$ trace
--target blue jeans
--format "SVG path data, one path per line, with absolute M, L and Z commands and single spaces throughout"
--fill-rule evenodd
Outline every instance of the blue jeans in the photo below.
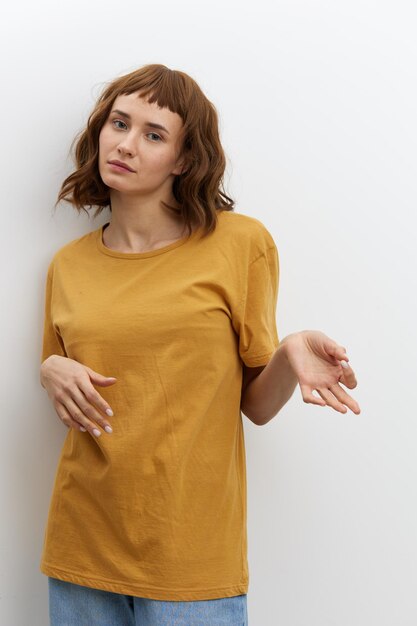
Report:
M 190 601 L 164 601 L 120 594 L 87 587 L 54 578 L 48 576 L 50 626 L 248 626 L 247 603 L 247 594 L 217 599 Z

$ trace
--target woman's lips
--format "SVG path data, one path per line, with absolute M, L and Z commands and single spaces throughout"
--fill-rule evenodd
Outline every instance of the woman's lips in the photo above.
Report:
M 117 165 L 118 164 L 109 163 L 110 167 L 117 171 L 123 172 L 134 173 L 130 170 L 124 167 Z

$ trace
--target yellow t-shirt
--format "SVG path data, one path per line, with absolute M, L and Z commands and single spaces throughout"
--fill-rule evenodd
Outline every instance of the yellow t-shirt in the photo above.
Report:
M 142 253 L 121 253 L 105 246 L 101 235 L 106 224 L 64 245 L 54 254 L 47 272 L 42 359 L 54 354 L 70 357 L 105 376 L 116 376 L 117 382 L 107 387 L 94 386 L 113 409 L 112 435 L 103 431 L 99 437 L 70 428 L 63 443 L 50 503 L 40 569 L 47 576 L 102 590 L 160 600 L 187 601 L 229 597 L 247 593 L 249 578 L 247 561 L 245 444 L 241 410 L 242 361 L 249 367 L 267 364 L 279 343 L 275 321 L 279 274 L 278 252 L 271 234 L 258 219 L 231 211 L 219 211 L 216 230 L 205 238 L 199 237 L 199 230 L 165 247 Z

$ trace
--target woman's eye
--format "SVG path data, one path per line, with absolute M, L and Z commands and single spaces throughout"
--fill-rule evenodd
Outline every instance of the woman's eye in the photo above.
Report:
M 162 139 L 157 133 L 151 132 L 152 133 L 148 133 L 148 135 L 152 135 L 158 139 L 156 140 L 162 141 Z M 113 120 L 113 124 L 121 123 L 122 124 L 127 125 L 121 120 Z M 116 128 L 121 128 L 117 126 L 116 126 Z
M 119 120 L 113 120 L 113 124 L 118 123 L 118 122 L 124 124 L 125 124 L 123 121 Z

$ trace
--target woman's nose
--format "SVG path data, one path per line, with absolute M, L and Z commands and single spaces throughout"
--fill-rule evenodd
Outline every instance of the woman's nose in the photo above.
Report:
M 119 147 L 119 151 L 120 149 L 123 153 L 131 155 L 132 156 L 134 152 L 134 143 L 135 141 L 133 136 L 127 137 L 129 136 L 125 136 L 121 142 L 120 140 Z
M 119 144 L 119 150 L 122 154 L 126 154 L 127 155 L 132 156 L 133 152 L 128 142 L 124 141 L 123 143 Z

